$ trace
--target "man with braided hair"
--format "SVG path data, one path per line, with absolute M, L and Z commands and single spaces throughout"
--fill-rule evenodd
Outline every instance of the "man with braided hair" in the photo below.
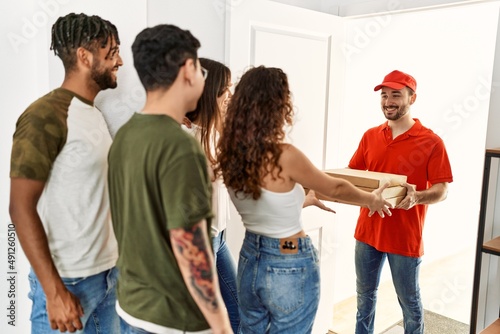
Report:
M 29 296 L 32 301 L 32 333 L 72 332 L 89 333 L 119 333 L 119 319 L 115 311 L 117 270 L 115 266 L 118 254 L 116 241 L 111 224 L 107 186 L 107 155 L 112 140 L 101 112 L 94 106 L 94 99 L 100 91 L 117 86 L 117 70 L 123 63 L 118 51 L 120 42 L 116 27 L 111 23 L 97 16 L 72 13 L 58 19 L 52 27 L 52 50 L 63 62 L 65 75 L 62 85 L 31 104 L 18 119 L 13 139 L 11 162 L 10 216 L 16 227 L 21 245 L 31 265 L 29 277 L 31 290 Z

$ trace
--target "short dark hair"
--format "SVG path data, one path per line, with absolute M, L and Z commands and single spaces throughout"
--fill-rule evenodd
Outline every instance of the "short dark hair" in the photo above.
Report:
M 197 59 L 197 51 L 200 46 L 200 42 L 187 30 L 183 30 L 176 26 L 166 24 L 162 24 L 154 27 L 144 29 L 137 35 L 132 47 L 134 64 L 140 80 L 147 91 L 159 89 L 168 89 L 176 79 L 180 67 L 185 64 L 187 59 Z
M 65 16 L 59 17 L 52 27 L 52 40 L 50 49 L 54 51 L 55 55 L 60 57 L 66 71 L 72 70 L 76 63 L 76 51 L 80 46 L 92 52 L 96 51 L 100 48 L 105 48 L 108 44 L 110 38 L 115 40 L 119 46 L 120 41 L 116 27 L 110 22 L 96 15 L 89 16 L 83 13 L 79 14 L 71 13 Z

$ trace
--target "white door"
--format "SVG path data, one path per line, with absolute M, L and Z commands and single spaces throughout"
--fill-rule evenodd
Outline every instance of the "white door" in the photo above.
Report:
M 335 119 L 342 104 L 342 86 L 337 83 L 343 82 L 345 60 L 341 53 L 341 47 L 344 37 L 342 19 L 334 16 L 263 0 L 227 1 L 230 7 L 227 12 L 227 61 L 233 73 L 233 81 L 237 82 L 242 73 L 250 66 L 264 65 L 282 68 L 288 76 L 295 106 L 295 122 L 288 140 L 303 151 L 317 168 L 324 169 L 327 149 L 327 134 L 339 133 L 335 129 Z M 313 207 L 304 209 L 303 218 L 306 231 L 312 238 L 320 253 L 321 265 L 321 299 L 313 333 L 326 334 L 331 327 L 333 316 L 333 276 L 334 258 L 332 254 L 336 245 L 332 239 L 335 215 Z M 239 252 L 244 233 L 244 229 L 239 216 L 234 209 L 227 230 L 228 244 L 235 257 Z M 330 147 L 329 155 L 335 154 Z

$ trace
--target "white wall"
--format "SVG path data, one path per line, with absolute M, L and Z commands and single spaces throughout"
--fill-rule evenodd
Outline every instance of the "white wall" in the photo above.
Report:
M 500 24 L 497 30 L 497 39 L 495 53 L 494 66 L 492 76 L 492 81 L 490 103 L 490 107 L 487 131 L 486 147 L 493 148 L 500 147 L 500 133 L 499 129 L 500 119 L 500 112 L 497 111 L 500 110 L 500 60 Z
M 1 97 L 5 105 L 0 124 L 0 185 L 0 302 L 2 313 L 0 324 L 1 332 L 15 333 L 24 328 L 24 332 L 27 332 L 26 322 L 28 322 L 30 305 L 27 300 L 27 265 L 20 249 L 17 247 L 16 269 L 18 273 L 16 285 L 16 323 L 17 327 L 8 329 L 7 321 L 12 320 L 7 318 L 8 295 L 10 287 L 7 283 L 7 272 L 10 271 L 7 266 L 7 252 L 6 237 L 7 225 L 10 220 L 8 213 L 9 179 L 11 138 L 19 111 L 26 107 L 28 102 L 34 99 L 38 96 L 39 77 L 36 59 L 37 39 L 40 34 L 39 29 L 26 30 L 23 35 L 23 26 L 27 26 L 29 21 L 36 10 L 33 4 L 25 2 L 17 4 L 9 2 L 6 9 L 2 10 L 0 14 L 0 29 L 2 38 L 0 52 L 0 63 L 2 67 L 1 73 L 3 78 L 0 83 Z M 9 33 L 21 36 L 16 41 L 11 43 L 9 39 Z
M 205 1 L 187 0 L 182 1 L 170 0 L 150 0 L 146 3 L 130 1 L 135 6 L 139 5 L 142 18 L 134 21 L 135 31 L 124 31 L 120 36 L 126 40 L 122 42 L 121 54 L 126 56 L 125 64 L 120 71 L 121 73 L 119 87 L 113 93 L 99 94 L 95 104 L 102 110 L 110 126 L 112 134 L 130 117 L 133 112 L 140 110 L 145 100 L 144 90 L 138 79 L 133 67 L 132 54 L 130 47 L 138 32 L 145 28 L 161 24 L 173 24 L 190 31 L 200 42 L 199 56 L 207 57 L 220 61 L 224 61 L 225 27 L 225 9 L 224 0 Z M 127 15 L 119 15 L 126 21 L 131 21 Z M 120 27 L 120 31 L 128 27 L 125 23 Z M 129 79 L 124 83 L 124 78 Z M 132 8 L 130 12 L 134 12 Z M 120 5 L 124 7 L 131 7 Z

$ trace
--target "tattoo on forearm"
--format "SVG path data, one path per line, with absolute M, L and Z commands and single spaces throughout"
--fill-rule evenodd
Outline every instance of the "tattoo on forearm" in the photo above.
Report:
M 214 275 L 205 241 L 203 237 L 204 230 L 198 226 L 176 231 L 172 236 L 178 251 L 189 265 L 190 273 L 190 283 L 199 298 L 206 303 L 209 309 L 214 311 L 220 308 L 215 297 L 213 275 Z

